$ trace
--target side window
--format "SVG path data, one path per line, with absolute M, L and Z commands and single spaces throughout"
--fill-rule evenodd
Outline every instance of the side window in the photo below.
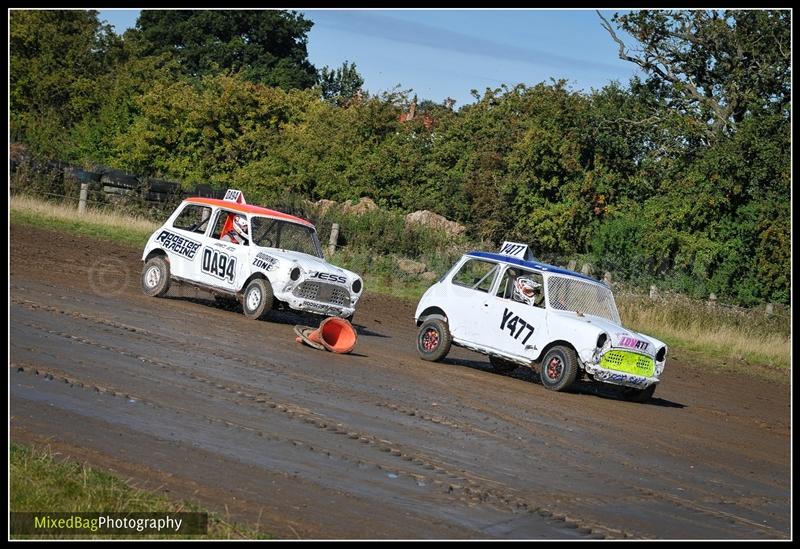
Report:
M 211 207 L 189 204 L 183 208 L 183 209 L 173 223 L 174 228 L 180 229 L 200 234 L 204 233 L 207 227 L 211 214 Z
M 537 307 L 544 308 L 544 295 L 543 278 L 541 274 L 531 271 L 511 267 L 507 269 L 502 278 L 496 295 L 501 298 L 508 299 L 527 304 Z
M 237 215 L 241 217 L 244 215 L 224 210 L 220 210 L 217 215 L 214 224 L 211 234 L 212 238 L 238 244 L 248 245 L 248 240 L 237 236 L 233 228 L 233 220 Z
M 498 269 L 498 265 L 494 263 L 476 259 L 471 259 L 466 262 L 452 278 L 452 282 L 455 284 L 478 290 L 484 292 L 488 292 L 491 287 Z
M 219 239 L 221 238 L 223 229 L 228 218 L 230 214 L 224 210 L 220 210 L 217 215 L 216 219 L 211 235 L 212 238 Z
M 513 291 L 513 283 L 518 273 L 514 268 L 508 268 L 504 273 L 499 285 L 496 295 L 498 297 L 506 299 L 510 299 Z

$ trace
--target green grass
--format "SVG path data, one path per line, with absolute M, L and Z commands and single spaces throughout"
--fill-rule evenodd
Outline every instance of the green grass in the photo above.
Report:
M 58 536 L 51 534 L 36 536 L 17 536 L 27 539 L 91 538 L 96 539 L 272 539 L 269 535 L 260 532 L 256 529 L 227 521 L 192 502 L 175 502 L 154 493 L 133 488 L 117 477 L 78 462 L 58 460 L 49 449 L 34 448 L 12 443 L 9 451 L 10 473 L 10 511 L 51 513 L 72 512 L 106 512 L 111 513 L 134 512 L 162 513 L 171 512 L 208 512 L 208 531 L 206 535 L 186 536 L 160 536 L 104 535 Z
M 666 342 L 670 347 L 693 352 L 718 361 L 727 361 L 729 367 L 739 370 L 747 370 L 749 366 L 765 367 L 787 372 L 790 364 L 791 338 L 788 317 L 779 314 L 768 316 L 761 310 L 746 311 L 721 307 L 710 307 L 707 303 L 677 295 L 651 302 L 647 296 L 617 292 L 615 296 L 621 317 L 626 327 L 651 335 Z
M 12 224 L 31 225 L 60 232 L 67 232 L 98 239 L 121 242 L 142 248 L 151 234 L 157 228 L 158 224 L 140 217 L 122 215 L 112 211 L 89 209 L 83 216 L 79 217 L 75 208 L 18 195 L 13 197 L 10 204 L 10 220 Z

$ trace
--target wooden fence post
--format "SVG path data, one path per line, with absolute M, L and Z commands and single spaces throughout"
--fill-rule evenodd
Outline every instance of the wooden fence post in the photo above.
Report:
M 339 227 L 339 223 L 333 223 L 332 226 L 329 240 L 328 249 L 328 255 L 331 256 L 335 253 L 336 247 L 338 241 Z
M 82 182 L 80 189 L 80 196 L 79 200 L 78 209 L 79 214 L 85 214 L 88 192 L 88 182 Z

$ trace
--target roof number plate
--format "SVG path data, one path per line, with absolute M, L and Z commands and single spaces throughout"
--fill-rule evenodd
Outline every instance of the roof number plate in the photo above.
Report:
M 240 190 L 232 189 L 227 189 L 224 196 L 223 200 L 228 201 L 234 202 L 240 204 L 244 204 L 246 203 L 243 196 L 242 192 Z
M 499 251 L 500 254 L 512 256 L 524 260 L 534 260 L 533 255 L 527 244 L 525 244 L 507 241 L 504 241 Z

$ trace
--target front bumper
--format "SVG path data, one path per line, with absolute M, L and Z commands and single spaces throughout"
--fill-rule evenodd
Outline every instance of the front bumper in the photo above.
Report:
M 659 369 L 652 357 L 625 349 L 611 348 L 592 361 L 585 364 L 586 371 L 596 380 L 607 383 L 640 389 L 644 389 L 660 381 L 659 376 L 663 367 Z
M 290 308 L 300 311 L 329 316 L 350 317 L 355 311 L 355 306 L 358 300 L 359 295 L 354 300 L 349 292 L 342 286 L 305 280 L 296 285 L 290 285 L 284 292 L 276 293 L 276 298 L 287 303 Z

